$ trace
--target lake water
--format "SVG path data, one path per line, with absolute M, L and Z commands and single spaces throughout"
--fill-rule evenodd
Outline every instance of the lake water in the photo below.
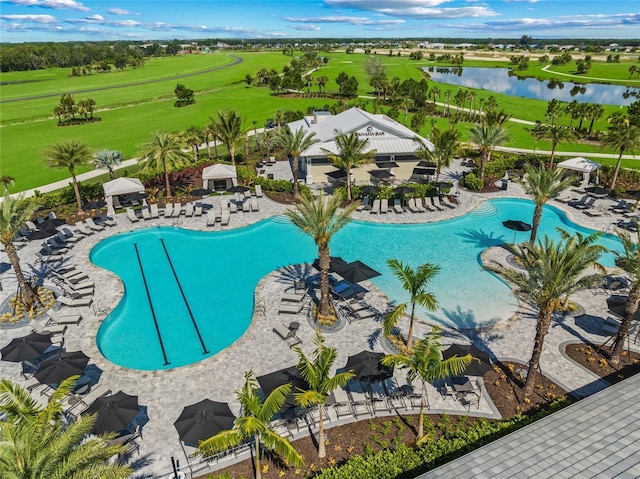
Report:
M 640 88 L 629 88 L 625 86 L 598 84 L 577 84 L 570 81 L 561 82 L 528 78 L 521 78 L 510 74 L 510 70 L 505 68 L 487 68 L 473 67 L 451 68 L 424 67 L 423 70 L 427 72 L 434 81 L 454 85 L 484 90 L 514 96 L 549 101 L 553 99 L 568 102 L 575 101 L 611 105 L 617 105 L 626 106 L 637 100 L 640 95 Z

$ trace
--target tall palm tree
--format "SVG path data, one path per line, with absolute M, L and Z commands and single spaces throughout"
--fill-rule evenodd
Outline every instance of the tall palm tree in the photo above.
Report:
M 315 136 L 314 132 L 307 134 L 302 127 L 294 132 L 288 126 L 277 131 L 275 136 L 275 140 L 278 145 L 285 150 L 285 153 L 292 158 L 293 186 L 293 195 L 297 197 L 299 190 L 298 179 L 299 157 L 301 153 L 319 141 Z
M 304 408 L 317 406 L 319 417 L 318 444 L 318 458 L 326 458 L 324 431 L 324 405 L 330 393 L 337 388 L 344 386 L 355 376 L 352 370 L 332 375 L 333 365 L 337 357 L 337 348 L 325 346 L 325 339 L 318 328 L 313 341 L 316 347 L 311 358 L 307 357 L 301 349 L 297 346 L 292 349 L 298 356 L 297 368 L 309 387 L 307 390 L 299 390 L 294 395 L 297 402 Z
M 414 141 L 419 146 L 415 153 L 423 160 L 436 163 L 436 180 L 438 182 L 441 169 L 449 167 L 453 158 L 457 155 L 460 150 L 460 134 L 458 130 L 454 128 L 449 128 L 444 130 L 434 127 L 431 132 L 430 140 L 433 145 L 432 149 L 418 136 L 414 137 Z
M 217 131 L 218 126 L 214 119 L 210 117 L 211 122 L 204 127 L 204 132 L 206 136 L 207 140 L 206 144 L 207 146 L 208 158 L 212 159 L 211 153 L 210 142 L 213 142 L 214 150 L 214 154 L 217 159 L 219 157 L 218 152 L 217 143 L 219 139 L 218 130 Z
M 184 142 L 192 149 L 194 162 L 198 162 L 199 149 L 200 145 L 206 142 L 204 133 L 201 129 L 195 126 L 191 126 L 185 131 L 180 135 Z
M 296 227 L 313 239 L 318 249 L 318 255 L 321 272 L 321 294 L 318 315 L 328 316 L 330 311 L 329 292 L 330 242 L 334 234 L 351 221 L 350 215 L 359 204 L 353 202 L 338 213 L 341 200 L 337 195 L 325 198 L 321 191 L 317 199 L 313 200 L 300 196 L 300 202 L 293 211 L 288 209 L 285 213 Z
M 3 193 L 4 196 L 8 193 L 9 187 L 13 186 L 15 181 L 16 180 L 12 177 L 7 175 L 4 175 L 0 176 L 0 185 L 2 185 Z
M 535 305 L 539 309 L 532 355 L 528 363 L 528 372 L 524 392 L 525 397 L 530 395 L 533 388 L 534 372 L 538 370 L 545 337 L 549 329 L 553 313 L 560 310 L 570 295 L 591 286 L 602 277 L 601 273 L 584 273 L 593 267 L 603 272 L 603 268 L 598 262 L 599 257 L 606 249 L 601 245 L 595 244 L 601 233 L 594 233 L 585 237 L 578 232 L 573 236 L 561 229 L 557 229 L 561 235 L 561 241 L 557 242 L 546 236 L 536 244 L 526 243 L 518 245 L 508 244 L 504 246 L 515 256 L 516 261 L 523 267 L 523 271 L 499 266 L 491 268 L 513 284 L 516 289 L 515 294 L 524 300 Z
M 541 219 L 544 205 L 551 199 L 557 197 L 561 192 L 572 184 L 572 178 L 566 176 L 562 169 L 551 170 L 543 166 L 537 168 L 530 164 L 525 165 L 525 175 L 522 183 L 527 195 L 531 196 L 535 204 L 530 239 L 530 243 L 534 244 Z
M 546 140 L 551 142 L 551 153 L 548 167 L 552 170 L 555 166 L 554 160 L 555 158 L 555 152 L 558 145 L 562 142 L 573 142 L 576 138 L 575 132 L 567 126 L 561 126 L 557 124 L 545 125 L 539 123 L 531 130 L 535 140 Z
M 497 146 L 504 144 L 509 138 L 505 129 L 500 124 L 494 124 L 480 123 L 472 127 L 470 131 L 470 141 L 478 147 L 481 155 L 480 179 L 484 181 L 486 164 L 490 161 L 493 149 Z
M 111 180 L 115 178 L 113 169 L 120 165 L 123 159 L 123 153 L 117 150 L 104 149 L 99 151 L 95 154 L 95 158 L 93 164 L 95 168 L 107 169 Z
M 427 292 L 426 289 L 429 283 L 440 271 L 440 267 L 429 263 L 424 264 L 415 269 L 408 265 L 396 259 L 390 259 L 386 262 L 391 269 L 393 274 L 401 281 L 403 289 L 409 293 L 409 301 L 400 304 L 384 319 L 383 328 L 385 336 L 389 336 L 398 323 L 400 319 L 405 313 L 409 305 L 411 305 L 410 322 L 406 345 L 409 352 L 412 348 L 413 336 L 413 331 L 415 316 L 415 309 L 416 305 L 420 305 L 431 311 L 437 310 L 437 301 L 433 293 Z
M 27 282 L 22 271 L 18 254 L 13 242 L 20 226 L 29 218 L 35 210 L 35 205 L 26 205 L 21 201 L 23 197 L 14 198 L 6 194 L 0 206 L 0 242 L 4 247 L 6 254 L 13 269 L 20 289 L 21 299 L 25 307 L 30 310 L 37 300 L 37 296 L 30 283 Z
M 609 130 L 602 142 L 603 146 L 608 146 L 619 152 L 619 154 L 610 187 L 613 191 L 615 188 L 623 154 L 627 152 L 633 153 L 640 148 L 640 127 L 632 125 L 627 119 L 617 122 L 609 126 Z
M 367 137 L 361 138 L 355 131 L 348 134 L 342 133 L 337 130 L 333 130 L 336 134 L 335 142 L 339 153 L 335 154 L 328 150 L 323 149 L 328 155 L 333 164 L 338 168 L 345 170 L 347 174 L 347 200 L 352 201 L 351 186 L 351 169 L 370 163 L 374 161 L 376 151 L 372 149 L 368 149 L 369 145 L 369 141 Z
M 242 408 L 241 416 L 236 419 L 232 429 L 223 431 L 199 443 L 198 449 L 201 454 L 206 455 L 223 451 L 230 447 L 236 446 L 246 439 L 254 439 L 254 469 L 256 479 L 261 479 L 260 457 L 262 446 L 274 451 L 290 465 L 300 467 L 304 465 L 304 460 L 287 438 L 283 438 L 270 428 L 270 422 L 282 407 L 291 390 L 291 384 L 285 384 L 276 388 L 263 400 L 258 392 L 259 386 L 251 371 L 247 371 L 242 389 L 236 393 Z
M 166 194 L 167 197 L 171 196 L 171 187 L 169 177 L 169 172 L 175 168 L 182 165 L 190 160 L 189 154 L 182 150 L 182 143 L 177 135 L 171 133 L 153 132 L 151 141 L 141 145 L 140 159 L 144 162 L 143 170 L 159 171 L 164 173 Z
M 248 129 L 243 128 L 241 115 L 233 110 L 226 112 L 217 112 L 217 117 L 214 121 L 217 125 L 217 133 L 220 140 L 228 149 L 231 159 L 232 164 L 235 166 L 235 161 L 236 149 L 248 130 Z
M 126 446 L 108 443 L 116 434 L 88 437 L 96 419 L 96 415 L 83 415 L 68 424 L 62 414 L 63 402 L 75 384 L 76 376 L 63 381 L 44 407 L 34 400 L 24 388 L 5 379 L 0 381 L 0 410 L 7 415 L 7 420 L 0 422 L 0 475 L 7 478 L 55 478 L 84 479 L 89 477 L 121 479 L 130 478 L 134 470 L 110 459 L 125 452 Z
M 55 168 L 59 168 L 63 167 L 68 169 L 72 178 L 72 183 L 77 203 L 77 210 L 79 214 L 82 210 L 82 204 L 76 176 L 76 168 L 90 164 L 93 159 L 90 149 L 87 145 L 76 140 L 69 140 L 69 141 L 58 143 L 45 150 L 44 155 L 46 164 L 50 167 Z
M 460 375 L 471 362 L 473 358 L 470 354 L 461 357 L 455 356 L 443 360 L 441 346 L 442 331 L 435 325 L 429 334 L 417 342 L 414 349 L 406 353 L 388 355 L 382 358 L 381 363 L 386 366 L 392 366 L 407 370 L 406 374 L 407 382 L 411 383 L 419 378 L 421 385 L 421 397 L 418 429 L 417 434 L 418 444 L 424 437 L 424 409 L 427 403 L 427 393 L 426 384 L 452 376 Z
M 637 232 L 637 238 L 633 239 L 629 233 L 621 231 L 618 235 L 623 245 L 623 252 L 615 252 L 618 259 L 617 264 L 628 274 L 629 280 L 629 292 L 622 321 L 613 343 L 610 363 L 615 367 L 619 364 L 621 355 L 625 340 L 628 335 L 630 324 L 639 307 L 640 297 L 640 250 L 638 246 L 640 239 L 640 231 Z

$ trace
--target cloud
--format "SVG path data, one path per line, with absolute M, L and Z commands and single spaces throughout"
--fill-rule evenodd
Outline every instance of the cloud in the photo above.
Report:
M 536 3 L 540 0 L 503 0 L 504 3 Z
M 107 12 L 113 15 L 128 15 L 133 13 L 129 11 L 124 9 L 116 8 L 111 8 L 107 9 Z
M 41 15 L 19 14 L 9 14 L 7 15 L 0 15 L 0 19 L 4 20 L 15 21 L 29 22 L 45 24 L 52 24 L 57 23 L 57 19 L 50 15 Z
M 88 20 L 93 20 L 99 22 L 103 21 L 104 19 L 105 18 L 98 14 L 94 14 L 96 15 L 92 15 L 85 18 Z
M 497 16 L 497 13 L 485 5 L 443 8 L 438 6 L 449 2 L 452 0 L 323 0 L 327 6 L 378 12 L 388 16 L 401 17 L 407 17 L 424 19 L 453 18 L 472 18 Z
M 322 17 L 285 17 L 284 20 L 293 23 L 344 23 L 352 25 L 387 25 L 400 24 L 404 23 L 404 20 L 374 20 L 364 17 L 342 16 L 324 16 Z
M 16 5 L 31 7 L 31 6 L 52 9 L 67 9 L 83 11 L 89 11 L 90 9 L 79 2 L 72 0 L 2 0 L 2 3 L 8 3 Z
M 321 28 L 317 26 L 312 24 L 307 24 L 309 25 L 291 25 L 289 28 L 301 31 L 317 31 L 321 30 Z

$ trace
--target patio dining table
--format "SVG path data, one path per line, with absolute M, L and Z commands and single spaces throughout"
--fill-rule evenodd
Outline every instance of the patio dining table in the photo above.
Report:
M 464 394 L 476 391 L 471 381 L 468 377 L 465 377 L 464 380 L 457 383 L 455 381 L 452 385 L 453 389 L 456 393 L 460 393 Z

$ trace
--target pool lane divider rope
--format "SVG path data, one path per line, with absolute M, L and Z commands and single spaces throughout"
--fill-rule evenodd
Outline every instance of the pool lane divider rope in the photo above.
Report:
M 181 293 L 182 297 L 187 309 L 193 324 L 195 330 L 203 350 L 203 354 L 208 354 L 209 352 L 207 349 L 202 337 L 198 326 L 189 304 L 176 272 L 165 243 L 161 237 L 160 240 L 161 242 L 178 287 Z
M 137 243 L 134 243 L 134 247 L 136 252 L 138 262 L 142 276 L 143 282 L 147 296 L 153 319 L 159 342 L 164 360 L 164 364 L 165 366 L 170 364 L 167 357 L 159 327 L 157 319 L 151 298 L 143 267 L 142 265 Z

